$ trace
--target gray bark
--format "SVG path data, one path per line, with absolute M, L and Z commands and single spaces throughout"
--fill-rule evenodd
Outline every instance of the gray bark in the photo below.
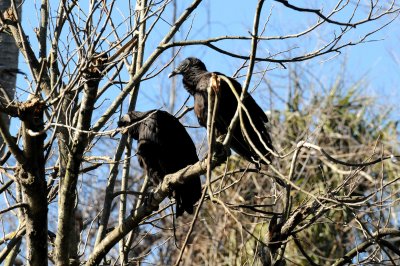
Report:
M 9 34 L 4 32 L 0 32 L 0 68 L 9 69 L 18 69 L 18 56 L 19 52 L 18 48 L 15 43 L 13 36 Z M 0 86 L 4 89 L 7 94 L 9 99 L 13 99 L 14 97 L 16 85 L 16 74 L 3 72 L 0 71 Z M 0 12 L 4 12 L 11 4 L 11 0 L 0 0 Z M 1 112 L 0 119 L 6 122 L 8 128 L 10 121 L 7 115 Z M 0 146 L 3 144 L 3 140 L 0 136 Z M 22 0 L 17 0 L 16 3 L 20 4 Z M 1 155 L 4 152 L 3 149 L 0 152 Z M 21 9 L 18 9 L 19 13 L 21 14 Z
M 28 205 L 25 211 L 25 215 L 27 250 L 28 260 L 31 265 L 47 265 L 48 250 L 47 241 L 47 187 L 45 173 L 44 142 L 46 135 L 42 134 L 35 136 L 28 135 L 28 131 L 35 132 L 39 132 L 43 130 L 43 118 L 44 106 L 38 99 L 34 98 L 23 104 L 30 107 L 25 109 L 20 118 L 23 122 L 23 144 L 24 148 L 23 153 L 28 163 L 22 164 L 19 168 L 18 175 L 19 179 L 22 184 L 25 201 Z
M 2 69 L 12 69 L 16 70 L 18 67 L 18 57 L 19 51 L 12 36 L 9 34 L 0 31 L 0 60 Z M 17 73 L 13 73 L 12 70 L 10 73 L 4 72 L 0 72 L 0 86 L 6 93 L 9 99 L 13 99 L 15 93 Z M 5 265 L 10 265 L 14 264 L 15 259 L 19 251 L 21 240 L 19 240 L 17 244 L 10 253 L 5 261 Z M 10 0 L 2 0 L 0 3 L 0 12 L 2 12 L 10 6 L 11 2 Z M 5 122 L 7 129 L 9 126 L 10 120 L 7 114 L 1 112 L 0 117 Z M 4 142 L 0 135 L 0 146 L 2 146 Z M 4 148 L 0 148 L 0 157 L 4 152 Z M 22 0 L 17 0 L 18 5 Z M 21 9 L 19 9 L 19 14 L 21 14 Z
M 59 197 L 59 212 L 57 234 L 55 244 L 55 257 L 56 265 L 69 265 L 69 259 L 72 258 L 77 264 L 77 249 L 72 247 L 74 240 L 71 236 L 71 232 L 74 228 L 74 220 L 76 208 L 76 189 L 82 158 L 89 141 L 89 135 L 83 132 L 90 129 L 93 112 L 98 90 L 99 83 L 102 76 L 100 74 L 103 69 L 102 62 L 100 66 L 89 69 L 85 76 L 86 80 L 84 86 L 83 96 L 78 114 L 77 123 L 77 131 L 75 131 L 71 151 L 68 155 L 65 177 L 63 176 L 60 184 Z M 91 59 L 93 64 L 97 60 L 94 54 Z M 104 59 L 104 64 L 107 59 Z

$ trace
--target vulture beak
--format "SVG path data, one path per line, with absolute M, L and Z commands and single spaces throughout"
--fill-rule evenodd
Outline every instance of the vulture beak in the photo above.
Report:
M 178 74 L 180 74 L 176 69 L 172 71 L 168 76 L 168 78 L 170 78 Z

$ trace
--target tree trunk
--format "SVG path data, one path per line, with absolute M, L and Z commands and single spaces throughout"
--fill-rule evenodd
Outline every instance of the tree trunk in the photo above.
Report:
M 18 58 L 19 50 L 15 43 L 13 36 L 2 31 L 0 33 L 0 66 L 3 68 L 18 69 Z M 16 84 L 16 75 L 11 74 L 1 73 L 0 76 L 0 85 L 6 92 L 10 100 L 14 98 Z M 4 12 L 11 4 L 11 0 L 0 0 L 0 12 Z M 7 126 L 9 126 L 10 121 L 7 115 L 1 112 L 0 119 L 6 122 Z M 18 7 L 21 2 L 21 0 L 15 1 Z M 3 140 L 0 136 L 0 147 L 3 143 Z M 0 155 L 5 151 L 1 148 Z M 18 9 L 19 14 L 21 14 L 21 8 Z
M 76 189 L 82 158 L 89 141 L 89 135 L 85 132 L 90 129 L 92 116 L 95 105 L 99 83 L 102 77 L 101 73 L 108 58 L 97 57 L 95 54 L 91 56 L 91 66 L 85 74 L 85 80 L 83 96 L 80 105 L 76 126 L 78 130 L 74 132 L 73 142 L 70 153 L 68 155 L 68 159 L 65 176 L 63 176 L 60 183 L 59 198 L 59 212 L 57 234 L 55 242 L 55 257 L 56 265 L 69 265 L 70 259 L 79 264 L 78 259 L 76 247 L 71 247 L 75 243 L 71 233 L 75 226 L 76 198 Z
M 14 39 L 11 35 L 4 32 L 0 32 L 0 61 L 3 68 L 18 69 L 18 58 L 19 50 L 15 43 Z M 12 100 L 14 97 L 16 86 L 16 75 L 2 73 L 0 76 L 0 86 L 4 89 L 8 96 L 8 98 Z M 13 265 L 16 257 L 19 252 L 21 241 L 20 239 L 17 245 L 13 249 L 8 256 L 5 262 L 5 265 Z M 8 8 L 11 4 L 11 0 L 0 0 L 0 12 L 2 12 Z M 4 120 L 7 127 L 10 125 L 10 120 L 7 114 L 3 113 L 0 113 L 0 119 Z M 4 154 L 4 148 L 0 148 L 0 156 Z M 3 145 L 3 140 L 0 135 L 0 147 Z M 16 3 L 18 6 L 21 2 L 21 0 L 17 0 Z M 21 8 L 18 8 L 19 16 L 21 13 Z M 20 223 L 22 221 L 19 216 Z
M 44 129 L 43 116 L 45 105 L 37 98 L 30 98 L 24 105 L 23 112 L 21 111 L 20 117 L 23 123 L 22 128 L 23 146 L 24 148 L 23 153 L 27 163 L 18 167 L 18 176 L 23 188 L 24 198 L 27 205 L 25 212 L 27 252 L 29 264 L 33 266 L 38 265 L 47 265 L 48 257 L 47 234 L 47 188 L 45 172 L 44 141 L 46 137 L 45 133 L 33 136 L 28 132 L 40 132 Z

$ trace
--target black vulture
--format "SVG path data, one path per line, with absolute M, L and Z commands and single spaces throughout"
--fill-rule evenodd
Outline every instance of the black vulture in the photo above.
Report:
M 146 112 L 132 111 L 122 117 L 118 123 L 118 127 L 128 127 L 127 130 L 133 139 L 137 140 L 137 154 L 140 166 L 144 169 L 149 178 L 150 182 L 155 186 L 162 182 L 165 175 L 176 172 L 188 165 L 198 162 L 198 158 L 195 145 L 183 126 L 177 118 L 164 111 L 158 110 L 153 110 Z M 201 198 L 201 185 L 200 176 L 193 176 L 182 184 L 178 184 L 172 188 L 171 195 L 176 199 L 176 217 L 181 216 L 185 210 L 189 214 L 193 214 L 193 205 Z
M 183 83 L 184 87 L 194 98 L 194 110 L 200 125 L 206 128 L 207 118 L 208 99 L 207 90 L 212 74 L 224 75 L 218 72 L 208 72 L 204 63 L 200 60 L 194 57 L 190 57 L 182 61 L 179 65 L 169 76 L 170 77 L 179 74 L 183 75 Z M 250 94 L 246 93 L 242 102 L 248 111 L 255 126 L 261 136 L 262 141 L 260 139 L 244 112 L 242 112 L 243 116 L 243 123 L 250 140 L 261 153 L 264 156 L 270 161 L 271 155 L 262 143 L 263 141 L 271 151 L 273 149 L 272 142 L 266 126 L 269 120 L 266 115 Z M 221 79 L 219 90 L 219 105 L 215 120 L 216 135 L 219 136 L 227 133 L 227 130 L 238 106 L 236 98 L 228 84 Z M 267 164 L 256 152 L 251 146 L 247 140 L 243 131 L 239 125 L 233 131 L 230 147 L 237 153 L 249 161 L 254 163 L 258 166 L 261 164 Z M 227 77 L 234 86 L 236 92 L 240 95 L 242 91 L 242 87 L 235 79 Z

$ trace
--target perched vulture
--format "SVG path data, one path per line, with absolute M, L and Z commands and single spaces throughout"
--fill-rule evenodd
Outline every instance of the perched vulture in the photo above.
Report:
M 183 77 L 183 83 L 184 87 L 194 98 L 194 110 L 200 125 L 206 128 L 207 118 L 208 99 L 207 90 L 213 72 L 207 71 L 205 64 L 200 60 L 194 57 L 190 57 L 182 61 L 179 65 L 169 76 L 171 77 L 180 73 Z M 219 90 L 219 105 L 215 120 L 216 136 L 226 134 L 229 126 L 238 106 L 236 98 L 228 84 L 221 79 Z M 267 145 L 270 150 L 273 150 L 271 139 L 266 126 L 268 119 L 266 115 L 250 94 L 246 93 L 243 103 L 248 111 L 255 126 L 261 136 L 263 142 Z M 238 124 L 233 132 L 230 147 L 237 153 L 249 161 L 254 163 L 260 167 L 259 163 L 266 164 L 255 151 L 250 144 L 239 124 Z M 243 123 L 250 140 L 263 156 L 270 160 L 270 154 L 261 141 L 246 115 L 243 111 Z M 241 85 L 234 79 L 228 77 L 239 96 L 242 91 Z M 223 75 L 222 73 L 214 72 L 216 75 Z
M 133 139 L 137 140 L 137 154 L 140 166 L 145 170 L 151 183 L 155 186 L 161 183 L 165 175 L 176 172 L 188 165 L 196 163 L 198 159 L 195 146 L 192 140 L 178 119 L 164 111 L 156 110 L 152 110 L 147 112 L 132 111 L 122 117 L 118 123 L 118 127 L 128 127 L 127 130 Z M 172 188 L 171 194 L 176 199 L 176 217 L 181 216 L 185 210 L 189 214 L 193 214 L 193 205 L 201 198 L 201 185 L 200 176 L 193 176 L 182 184 L 178 184 Z

